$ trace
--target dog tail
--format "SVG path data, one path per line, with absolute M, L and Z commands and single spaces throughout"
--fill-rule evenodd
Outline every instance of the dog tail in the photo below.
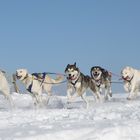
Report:
M 57 79 L 51 79 L 52 84 L 58 84 L 62 82 L 63 82 L 64 78 L 64 76 L 60 75 L 59 75 L 55 78 Z

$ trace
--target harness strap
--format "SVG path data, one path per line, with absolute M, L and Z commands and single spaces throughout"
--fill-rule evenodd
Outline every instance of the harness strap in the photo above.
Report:
M 75 86 L 78 81 L 80 76 L 78 78 L 73 84 L 72 80 L 71 83 L 75 89 Z
M 93 75 L 92 78 L 94 81 L 95 81 L 97 86 L 100 87 L 101 83 L 102 85 L 101 79 L 96 80 Z
M 27 89 L 27 92 L 28 90 L 31 94 L 32 92 L 33 80 L 32 82 Z
M 45 78 L 47 74 L 46 72 L 42 73 L 32 73 L 32 76 L 34 76 L 38 79 L 35 79 L 41 82 L 40 86 L 42 86 L 42 85 L 44 82 Z M 41 79 L 43 80 L 40 80 Z
M 23 77 L 25 78 L 21 80 L 23 81 L 28 78 L 28 74 L 25 75 L 27 76 Z
M 130 83 L 132 80 L 134 76 L 134 74 L 129 81 L 127 78 L 123 78 L 122 76 L 123 80 L 124 80 Z

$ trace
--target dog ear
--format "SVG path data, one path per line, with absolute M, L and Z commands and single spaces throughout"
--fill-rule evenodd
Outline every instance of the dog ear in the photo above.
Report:
M 71 64 L 68 64 L 65 69 L 65 73 L 66 72 L 68 68 L 70 65 Z
M 101 69 L 102 72 L 105 76 L 108 72 L 106 69 L 102 68 Z
M 92 76 L 93 78 L 92 72 L 94 68 L 93 66 L 90 71 L 91 78 Z
M 103 77 L 105 78 L 109 76 L 111 76 L 111 72 L 110 72 L 105 69 L 103 69 Z
M 66 66 L 69 67 L 71 65 L 69 64 Z
M 123 74 L 123 70 L 121 70 L 120 74 L 122 75 Z

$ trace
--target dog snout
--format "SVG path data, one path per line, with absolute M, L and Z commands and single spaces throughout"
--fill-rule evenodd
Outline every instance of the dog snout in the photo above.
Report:
M 69 74 L 69 77 L 71 77 L 71 74 Z
M 98 72 L 96 71 L 95 70 L 94 75 L 98 75 Z

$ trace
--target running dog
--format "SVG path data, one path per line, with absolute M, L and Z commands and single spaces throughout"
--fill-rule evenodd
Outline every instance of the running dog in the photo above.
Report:
M 121 75 L 124 82 L 124 88 L 126 92 L 129 92 L 129 97 L 128 95 L 127 99 L 130 100 L 135 97 L 136 97 L 137 94 L 140 90 L 140 70 L 138 70 L 128 66 L 127 66 L 121 71 Z
M 91 68 L 91 72 L 90 70 L 92 80 L 96 83 L 96 86 L 98 90 L 98 92 L 102 93 L 102 91 L 103 89 L 105 93 L 104 94 L 105 100 L 111 99 L 109 98 L 112 97 L 111 82 L 111 73 L 106 70 L 103 68 L 99 66 L 95 66 Z
M 13 107 L 13 101 L 10 94 L 10 88 L 7 80 L 4 74 L 5 74 L 5 72 L 1 70 L 0 71 L 0 90 L 1 92 L 10 103 Z
M 47 103 L 48 102 L 51 95 L 51 89 L 53 84 L 58 84 L 56 83 L 62 82 L 63 78 L 63 76 L 59 76 L 55 79 L 52 79 L 48 74 L 44 73 L 39 73 L 29 74 L 27 70 L 28 69 L 20 69 L 16 70 L 16 75 L 17 79 L 21 81 L 24 85 L 25 84 L 27 91 L 32 95 L 34 102 L 35 105 L 40 104 L 42 104 L 42 92 L 44 91 L 48 93 L 48 99 Z
M 76 65 L 76 63 L 75 63 L 71 65 L 69 64 L 66 66 L 65 73 L 67 77 L 67 91 L 68 101 L 70 101 L 76 97 L 81 96 L 81 98 L 86 102 L 86 106 L 88 109 L 89 105 L 89 104 L 85 96 L 84 95 L 84 94 L 88 88 L 90 88 L 93 94 L 94 93 L 95 93 L 97 97 L 97 99 L 100 99 L 100 95 L 96 88 L 95 84 L 92 80 L 91 77 L 87 76 L 86 76 L 82 73 L 81 73 L 79 69 Z M 75 94 L 72 95 L 72 94 L 75 90 Z

